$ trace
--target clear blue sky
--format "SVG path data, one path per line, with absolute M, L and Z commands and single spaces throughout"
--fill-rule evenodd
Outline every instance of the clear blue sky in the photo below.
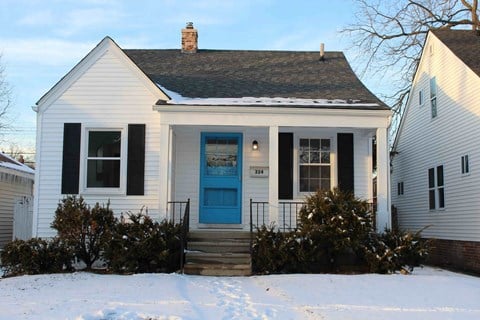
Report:
M 337 32 L 354 18 L 353 0 L 166 0 L 138 1 L 124 0 L 0 0 L 0 51 L 3 55 L 1 62 L 6 69 L 7 80 L 13 88 L 14 105 L 12 115 L 17 132 L 5 135 L 0 148 L 8 149 L 5 139 L 20 145 L 25 149 L 34 149 L 36 115 L 30 107 L 63 76 L 105 36 L 109 35 L 123 48 L 180 48 L 180 31 L 187 21 L 192 21 L 199 32 L 199 48 L 204 49 L 246 49 L 319 50 L 319 43 L 324 42 L 327 51 L 335 50 L 346 51 L 347 58 L 352 61 L 357 52 L 348 50 L 349 40 Z M 374 83 L 365 83 L 375 93 L 379 93 Z

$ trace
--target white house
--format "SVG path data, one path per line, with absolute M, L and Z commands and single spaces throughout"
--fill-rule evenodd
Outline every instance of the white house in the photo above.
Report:
M 479 145 L 480 133 L 480 36 L 478 32 L 467 30 L 440 30 L 430 32 L 427 37 L 406 107 L 393 148 L 392 203 L 397 209 L 399 226 L 405 229 L 418 230 L 428 225 L 421 235 L 430 238 L 437 238 L 432 255 L 432 262 L 450 265 L 480 272 L 480 150 Z
M 198 50 L 196 29 L 190 24 L 182 32 L 182 49 L 160 50 L 122 50 L 109 36 L 104 39 L 47 93 L 37 103 L 37 144 L 36 197 L 34 209 L 34 235 L 45 237 L 55 234 L 50 227 L 58 201 L 67 194 L 80 194 L 90 203 L 111 201 L 113 212 L 137 211 L 146 205 L 149 214 L 160 219 L 171 215 L 171 201 L 190 201 L 190 230 L 211 229 L 249 230 L 250 198 L 255 202 L 264 202 L 264 223 L 282 222 L 283 206 L 289 202 L 302 201 L 307 194 L 320 188 L 340 187 L 354 192 L 356 196 L 372 201 L 372 138 L 377 137 L 377 221 L 380 228 L 390 225 L 389 164 L 387 133 L 391 111 L 359 81 L 341 52 L 248 51 L 240 50 Z
M 31 197 L 33 196 L 34 176 L 34 170 L 22 163 L 5 154 L 0 152 L 0 249 L 8 242 L 12 240 L 14 229 L 14 210 L 17 202 L 31 201 Z M 22 217 L 22 222 L 26 221 L 26 217 Z

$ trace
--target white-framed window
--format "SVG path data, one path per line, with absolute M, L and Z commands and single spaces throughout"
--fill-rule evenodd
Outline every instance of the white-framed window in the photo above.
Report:
M 90 191 L 121 192 L 124 190 L 125 162 L 126 157 L 125 154 L 126 149 L 125 142 L 125 130 L 122 128 L 87 128 L 86 131 L 84 146 L 84 164 L 83 168 L 84 184 L 83 190 L 86 192 Z
M 397 185 L 397 195 L 399 195 L 399 196 L 404 194 L 404 182 L 398 182 Z
M 331 188 L 331 139 L 309 138 L 300 138 L 299 143 L 299 192 L 316 192 L 318 189 L 327 190 Z
M 418 102 L 420 107 L 423 106 L 424 102 L 423 90 L 419 90 L 418 95 Z
M 430 80 L 430 97 L 431 113 L 431 117 L 432 119 L 437 117 L 437 90 L 436 77 L 432 77 Z
M 428 169 L 428 175 L 429 197 L 429 209 L 431 210 L 440 209 L 445 207 L 445 203 L 444 180 L 444 174 L 443 165 L 442 165 Z
M 469 157 L 468 155 L 465 155 L 461 157 L 461 173 L 464 174 L 468 174 L 470 172 Z

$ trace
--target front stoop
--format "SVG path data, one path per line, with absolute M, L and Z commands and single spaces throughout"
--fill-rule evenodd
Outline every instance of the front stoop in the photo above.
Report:
M 246 276 L 251 275 L 250 233 L 241 231 L 190 231 L 188 238 L 188 249 L 186 253 L 184 272 L 187 274 L 198 275 L 221 276 Z

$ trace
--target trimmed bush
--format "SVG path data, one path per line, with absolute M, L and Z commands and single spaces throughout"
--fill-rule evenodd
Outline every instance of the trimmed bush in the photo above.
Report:
M 5 272 L 5 276 L 12 276 L 28 274 L 56 273 L 61 272 L 73 271 L 72 264 L 73 258 L 73 253 L 62 241 L 57 238 L 50 240 L 46 240 L 39 238 L 33 238 L 27 241 L 21 240 L 15 240 L 6 244 L 1 255 L 1 266 Z
M 429 240 L 421 239 L 420 234 L 423 229 L 415 233 L 402 231 L 388 230 L 381 234 L 376 234 L 372 233 L 370 240 L 365 246 L 365 258 L 371 272 L 380 273 L 391 273 L 398 271 L 410 272 L 425 261 L 428 255 Z
M 154 221 L 147 215 L 141 212 L 136 214 L 128 214 L 128 219 L 122 219 L 116 223 L 111 240 L 104 253 L 104 257 L 108 266 L 113 272 L 128 273 L 172 272 L 178 270 L 180 266 L 180 238 L 181 226 L 167 221 L 159 222 Z
M 112 210 L 109 207 L 109 203 L 105 206 L 98 203 L 92 208 L 85 203 L 83 197 L 68 196 L 59 203 L 55 213 L 55 217 L 51 226 L 58 231 L 58 237 L 73 249 L 75 256 L 86 264 L 86 269 L 91 269 L 92 264 L 99 259 L 102 251 L 107 247 L 112 235 L 112 229 L 114 228 L 115 220 Z
M 298 230 L 287 233 L 278 232 L 274 226 L 267 227 L 263 226 L 257 232 L 253 245 L 252 263 L 254 272 L 259 273 L 320 272 L 365 272 L 390 273 L 403 270 L 410 271 L 426 259 L 428 251 L 428 243 L 420 239 L 420 231 L 414 234 L 406 232 L 393 231 L 387 230 L 381 234 L 377 234 L 374 229 L 371 207 L 366 201 L 359 200 L 350 193 L 345 193 L 335 189 L 330 191 L 320 191 L 308 197 L 299 213 Z
M 331 266 L 332 271 L 344 264 L 359 264 L 362 256 L 362 250 L 370 235 L 373 231 L 372 213 L 370 205 L 365 201 L 355 198 L 353 194 L 348 192 L 341 192 L 338 188 L 333 190 L 323 191 L 320 190 L 306 199 L 305 204 L 302 208 L 299 213 L 300 218 L 299 229 L 305 239 L 309 239 L 310 244 L 309 249 L 310 260 L 317 261 L 319 257 L 325 258 L 326 257 Z

